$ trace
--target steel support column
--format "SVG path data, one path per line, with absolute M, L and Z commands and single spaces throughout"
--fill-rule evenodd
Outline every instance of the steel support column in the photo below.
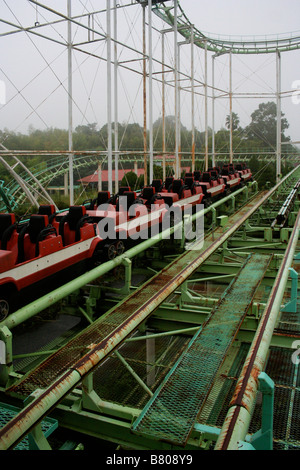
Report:
M 152 54 L 153 56 L 152 47 L 152 0 L 148 0 L 148 36 L 149 46 L 148 44 L 149 52 L 149 168 L 149 179 L 151 184 L 153 180 L 153 61 Z
M 277 113 L 277 129 L 276 134 L 277 138 L 276 151 L 277 158 L 276 169 L 276 181 L 278 182 L 281 178 L 281 56 L 279 50 L 276 53 L 276 81 Z
M 115 194 L 119 193 L 118 192 L 119 184 L 119 174 L 118 170 L 119 162 L 119 147 L 118 140 L 119 136 L 118 129 L 118 50 L 117 35 L 118 29 L 117 31 L 118 26 L 117 15 L 117 0 L 114 0 L 114 139 L 115 161 Z
M 68 26 L 68 130 L 69 148 L 69 152 L 73 152 L 73 109 L 72 72 L 72 23 L 70 19 L 72 15 L 71 10 L 71 0 L 68 0 L 68 19 L 69 17 Z M 73 164 L 73 153 L 69 153 L 69 197 L 70 205 L 74 205 L 74 187 Z
M 108 167 L 108 190 L 112 195 L 112 131 L 112 96 L 111 73 L 111 4 L 110 0 L 107 0 L 106 5 L 107 12 L 106 10 L 107 42 L 107 134 L 108 138 L 107 143 Z

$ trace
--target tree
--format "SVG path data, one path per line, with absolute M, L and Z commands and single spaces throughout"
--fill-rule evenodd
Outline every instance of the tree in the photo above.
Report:
M 130 190 L 134 190 L 136 185 L 137 179 L 137 174 L 132 171 L 130 171 L 125 174 L 121 182 L 121 185 L 119 186 L 128 186 L 132 189 Z
M 246 129 L 247 134 L 249 139 L 258 140 L 265 146 L 271 146 L 276 147 L 277 133 L 277 105 L 273 102 L 268 102 L 266 103 L 261 103 L 258 108 L 258 109 L 253 112 L 251 116 L 251 122 Z M 284 114 L 281 113 L 282 118 L 281 121 L 282 141 L 286 141 L 291 140 L 284 135 L 284 131 L 289 127 L 288 121 L 284 118 Z
M 233 131 L 237 130 L 239 127 L 240 120 L 238 116 L 238 114 L 233 112 L 232 115 L 232 127 Z M 225 125 L 228 130 L 230 130 L 230 115 L 227 115 L 226 118 Z

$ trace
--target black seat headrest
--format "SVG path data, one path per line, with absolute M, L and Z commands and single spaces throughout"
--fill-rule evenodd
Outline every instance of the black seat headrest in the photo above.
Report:
M 154 179 L 152 182 L 152 187 L 155 188 L 155 192 L 159 192 L 161 191 L 163 187 L 163 183 L 161 179 Z
M 173 183 L 174 179 L 174 177 L 167 177 L 165 181 L 165 186 L 168 187 Z
M 106 204 L 110 198 L 110 192 L 108 191 L 100 191 L 99 193 L 98 191 L 97 202 L 97 206 L 99 206 L 103 204 Z
M 125 191 L 123 195 L 124 196 L 126 196 L 127 200 L 127 209 L 135 202 L 136 198 L 136 193 L 132 191 Z
M 197 170 L 195 171 L 194 172 L 194 177 L 195 181 L 200 181 L 201 173 L 201 172 Z
M 123 186 L 125 187 L 120 187 L 119 190 L 119 195 L 123 195 L 125 191 L 126 192 L 130 192 L 131 190 L 132 189 L 128 186 Z
M 48 226 L 49 222 L 48 216 L 46 215 L 34 214 L 35 215 L 31 215 L 29 222 L 28 228 L 28 232 L 30 239 L 31 243 L 36 243 L 38 236 L 42 230 L 43 230 Z
M 51 216 L 53 214 L 55 214 L 55 206 L 53 205 L 43 205 L 39 206 L 38 214 L 40 215 L 44 215 Z
M 211 178 L 210 174 L 208 172 L 204 172 L 202 175 L 202 181 L 205 182 L 210 182 Z
M 152 186 L 147 186 L 149 187 L 144 187 L 142 191 L 141 196 L 144 200 L 145 199 L 150 202 L 153 197 L 155 193 L 155 188 Z
M 86 210 L 85 206 L 72 206 L 69 208 L 69 212 L 67 218 L 68 223 L 71 230 L 76 230 L 77 226 L 78 223 L 81 218 L 86 215 Z
M 194 179 L 191 175 L 191 177 L 187 177 L 186 175 L 184 182 L 184 184 L 188 186 L 189 188 L 190 189 L 191 189 L 194 183 Z
M 4 233 L 10 226 L 15 224 L 15 214 L 9 213 L 1 213 L 0 216 L 0 240 L 2 240 L 2 237 Z
M 183 180 L 181 179 L 176 179 L 178 180 L 174 180 L 172 185 L 172 189 L 174 193 L 178 193 L 178 195 L 183 185 Z

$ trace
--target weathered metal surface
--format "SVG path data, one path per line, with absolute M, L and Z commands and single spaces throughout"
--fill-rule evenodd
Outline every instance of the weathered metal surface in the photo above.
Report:
M 155 395 L 148 403 L 133 426 L 133 431 L 141 435 L 170 442 L 177 445 L 185 445 L 192 430 L 195 421 L 208 395 L 217 373 L 224 360 L 227 352 L 235 337 L 250 306 L 255 292 L 263 277 L 272 257 L 253 254 L 248 258 L 238 274 L 228 287 L 202 327 L 193 338 L 186 350 Z
M 114 348 L 125 338 L 125 330 L 129 334 L 141 323 L 186 279 L 228 238 L 230 234 L 240 226 L 247 215 L 250 207 L 251 212 L 260 199 L 256 198 L 232 217 L 233 226 L 229 224 L 230 229 L 223 233 L 222 229 L 218 230 L 215 241 L 208 240 L 202 249 L 188 251 L 151 279 L 141 288 L 136 291 L 121 304 L 117 306 L 95 322 L 72 340 L 64 347 L 52 355 L 20 382 L 8 391 L 24 395 L 28 395 L 37 388 L 46 388 L 69 368 L 77 369 L 81 374 L 93 367 L 99 350 L 107 349 L 107 355 L 110 350 L 109 346 L 113 340 Z
M 277 320 L 279 314 L 290 267 L 292 263 L 299 236 L 300 222 L 300 212 L 299 212 L 284 256 L 263 314 L 239 379 L 219 438 L 216 445 L 216 450 L 236 449 L 239 441 L 244 439 L 249 426 L 250 421 L 258 388 L 258 376 L 263 370 L 269 349 L 272 336 Z
M 10 423 L 0 430 L 0 449 L 7 449 L 24 436 L 33 425 L 48 413 L 51 408 L 57 403 L 80 382 L 82 377 L 91 372 L 105 357 L 122 343 L 131 333 L 153 313 L 155 309 L 191 275 L 217 249 L 224 243 L 265 200 L 267 195 L 263 197 L 259 196 L 251 200 L 246 206 L 228 220 L 228 228 L 223 234 L 223 229 L 216 230 L 216 240 L 210 239 L 200 250 L 192 250 L 185 253 L 160 273 L 126 299 L 125 303 L 117 306 L 90 326 L 61 349 L 51 356 L 22 380 L 11 388 L 9 392 L 25 396 L 37 389 L 43 389 L 42 393 Z

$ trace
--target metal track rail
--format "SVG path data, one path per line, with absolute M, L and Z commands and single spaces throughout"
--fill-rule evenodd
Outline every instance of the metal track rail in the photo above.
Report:
M 263 314 L 235 390 L 218 440 L 215 449 L 218 450 L 237 450 L 240 443 L 244 441 L 249 427 L 254 407 L 256 395 L 258 388 L 258 378 L 260 374 L 264 369 L 274 329 L 276 324 L 282 301 L 286 284 L 289 274 L 289 269 L 292 264 L 299 236 L 300 224 L 300 212 L 299 212 L 284 256 Z
M 135 433 L 158 440 L 166 441 L 176 445 L 185 446 L 199 414 L 207 398 L 219 370 L 233 341 L 237 334 L 249 309 L 256 291 L 260 284 L 273 256 L 263 256 L 259 254 L 252 254 L 247 258 L 238 274 L 232 281 L 205 322 L 195 335 L 182 355 L 154 395 L 147 404 L 134 424 L 132 429 Z
M 273 228 L 278 225 L 281 228 L 283 228 L 293 207 L 298 192 L 300 187 L 300 180 L 298 180 L 294 187 L 289 194 L 281 208 L 276 217 L 271 225 L 272 229 Z

